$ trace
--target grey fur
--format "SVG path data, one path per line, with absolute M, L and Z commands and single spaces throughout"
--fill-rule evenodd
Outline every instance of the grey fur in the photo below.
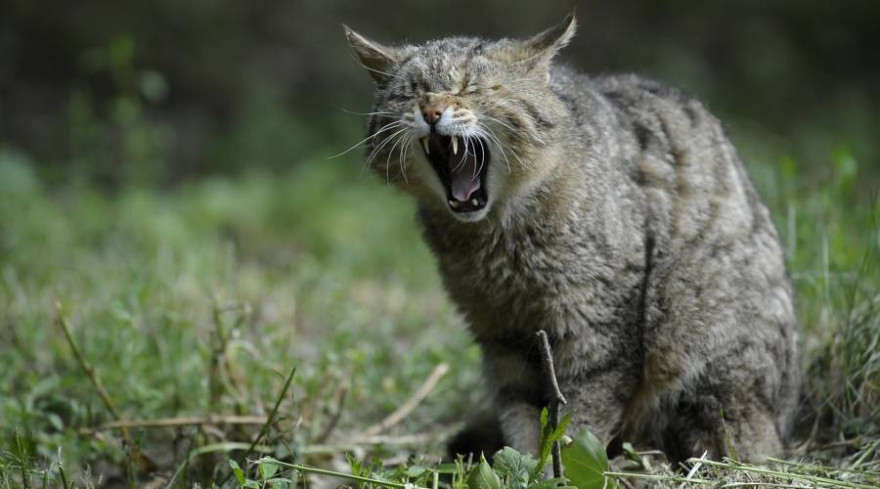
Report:
M 758 460 L 781 452 L 796 408 L 799 387 L 798 328 L 777 231 L 720 124 L 699 102 L 677 91 L 635 76 L 588 77 L 551 64 L 552 57 L 574 34 L 575 21 L 571 18 L 528 41 L 446 38 L 416 46 L 384 47 L 347 30 L 349 41 L 377 81 L 376 112 L 369 124 L 370 168 L 416 198 L 425 239 L 437 258 L 445 286 L 483 350 L 486 377 L 492 389 L 505 443 L 534 453 L 538 440 L 538 411 L 546 401 L 534 331 L 545 329 L 551 337 L 560 385 L 573 413 L 573 427 L 587 427 L 606 443 L 617 437 L 662 448 L 678 460 L 705 451 L 716 457 L 728 454 L 733 446 L 744 460 Z M 437 177 L 416 140 L 425 133 L 412 109 L 428 99 L 453 104 L 458 120 L 479 120 L 495 136 L 487 181 L 489 203 L 485 211 L 464 219 L 449 210 Z M 389 123 L 403 131 L 387 141 Z M 475 126 L 463 124 L 451 130 L 466 134 Z

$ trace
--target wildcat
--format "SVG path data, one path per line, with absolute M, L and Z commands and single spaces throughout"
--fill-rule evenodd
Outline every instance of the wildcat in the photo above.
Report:
M 416 199 L 424 237 L 436 257 L 445 287 L 483 351 L 485 376 L 493 394 L 493 417 L 457 438 L 453 449 L 491 452 L 503 445 L 534 453 L 539 444 L 539 411 L 549 398 L 540 370 L 536 331 L 543 328 L 550 337 L 559 384 L 573 415 L 572 428 L 588 427 L 602 442 L 623 439 L 661 448 L 675 461 L 706 452 L 714 458 L 735 453 L 743 460 L 758 460 L 781 453 L 795 411 L 799 389 L 798 326 L 778 235 L 721 124 L 700 103 L 678 91 L 635 76 L 589 77 L 553 63 L 554 55 L 572 39 L 577 25 L 573 14 L 558 25 L 527 40 L 450 37 L 417 45 L 385 46 L 346 28 L 346 38 L 378 88 L 366 138 L 369 168 Z

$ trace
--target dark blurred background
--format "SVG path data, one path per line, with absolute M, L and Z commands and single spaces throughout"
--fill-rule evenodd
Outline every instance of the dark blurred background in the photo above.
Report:
M 339 151 L 355 142 L 364 119 L 351 113 L 369 110 L 372 85 L 347 48 L 341 31 L 342 22 L 381 42 L 417 42 L 444 35 L 527 36 L 555 23 L 576 5 L 580 33 L 561 58 L 589 73 L 638 72 L 696 93 L 723 120 L 747 156 L 772 161 L 797 160 L 799 169 L 822 168 L 840 150 L 852 155 L 863 168 L 877 168 L 880 127 L 880 1 L 623 1 L 538 2 L 527 0 L 448 0 L 440 2 L 325 0 L 190 1 L 3 0 L 0 6 L 0 147 L 28 155 L 48 182 L 86 181 L 112 188 L 124 184 L 170 184 L 206 174 L 239 172 L 251 168 L 279 170 Z

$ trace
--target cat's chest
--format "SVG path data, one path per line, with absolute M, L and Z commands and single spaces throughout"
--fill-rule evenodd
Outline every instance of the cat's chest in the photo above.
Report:
M 555 283 L 561 279 L 561 263 L 566 260 L 559 253 L 559 247 L 544 240 L 537 242 L 526 235 L 514 236 L 498 234 L 455 244 L 436 248 L 441 271 L 451 288 L 450 292 L 465 299 L 472 298 L 485 302 L 508 301 L 529 293 L 535 298 L 551 293 Z
M 508 332 L 539 329 L 553 323 L 563 328 L 572 323 L 583 323 L 584 317 L 601 311 L 608 302 L 603 297 L 614 293 L 607 264 L 613 261 L 603 257 L 602 245 L 567 229 L 546 229 L 537 226 L 508 230 L 494 230 L 490 232 L 441 232 L 436 229 L 426 229 L 426 239 L 437 257 L 441 273 L 450 296 L 468 319 L 477 334 L 502 327 Z

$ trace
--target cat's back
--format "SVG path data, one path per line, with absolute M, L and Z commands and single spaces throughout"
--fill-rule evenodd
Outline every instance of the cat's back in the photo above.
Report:
M 773 242 L 777 239 L 772 223 L 733 145 L 719 121 L 700 101 L 678 89 L 635 75 L 589 77 L 564 68 L 554 72 L 553 84 L 558 96 L 567 104 L 574 126 L 572 137 L 581 138 L 584 147 L 595 143 L 597 133 L 610 136 L 613 155 L 605 171 L 621 173 L 620 180 L 633 188 L 632 196 L 641 200 L 651 230 L 657 239 L 674 247 L 678 244 L 698 245 L 704 242 L 735 238 L 742 240 L 757 233 L 765 235 Z
M 680 160 L 684 153 L 698 151 L 710 152 L 727 151 L 729 144 L 718 119 L 709 112 L 699 100 L 678 89 L 651 79 L 632 74 L 593 76 L 585 75 L 565 66 L 558 66 L 551 73 L 551 85 L 554 93 L 565 103 L 576 137 L 595 137 L 595 133 L 611 134 L 615 140 L 617 158 L 631 160 L 635 156 L 650 156 L 670 160 Z M 725 162 L 736 166 L 738 161 Z

